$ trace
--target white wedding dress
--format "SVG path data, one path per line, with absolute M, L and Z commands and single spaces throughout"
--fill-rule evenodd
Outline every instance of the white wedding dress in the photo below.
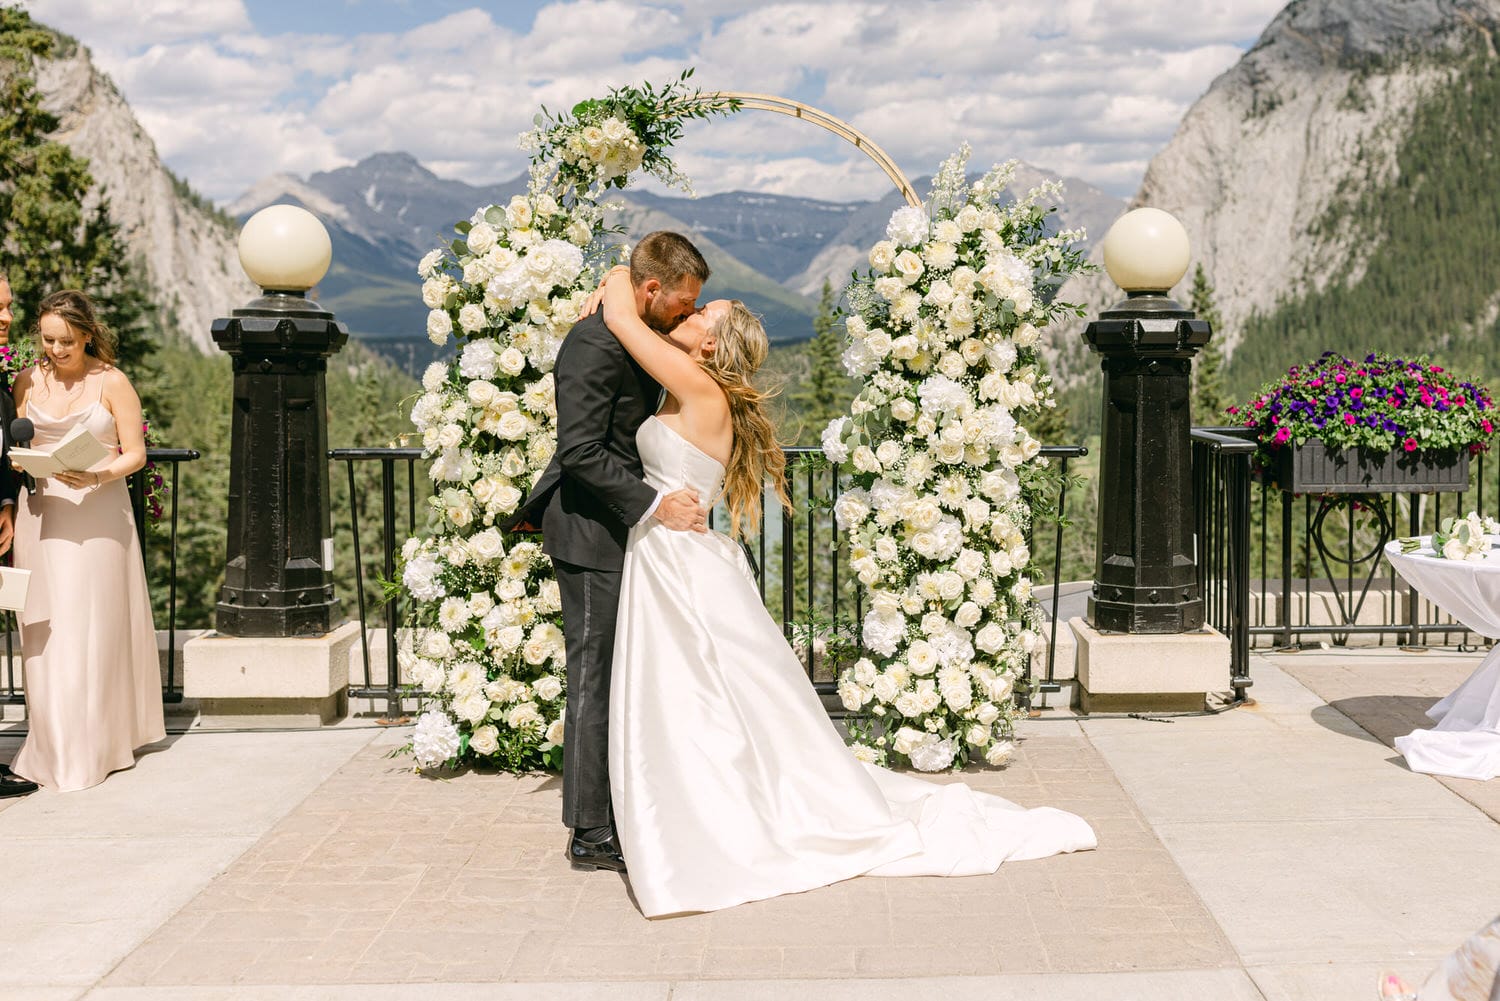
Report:
M 631 531 L 626 552 L 613 662 L 609 727 L 609 765 L 615 821 L 633 892 L 646 916 L 721 909 L 743 902 L 811 889 L 858 875 L 973 875 L 994 872 L 1001 863 L 1093 848 L 1096 836 L 1084 819 L 1052 808 L 1028 809 L 957 783 L 939 784 L 859 763 L 839 736 L 777 625 L 766 612 L 740 548 L 723 534 L 675 532 L 650 519 Z M 647 481 L 661 491 L 692 485 L 704 499 L 718 496 L 723 467 L 654 416 L 641 425 L 637 442 Z

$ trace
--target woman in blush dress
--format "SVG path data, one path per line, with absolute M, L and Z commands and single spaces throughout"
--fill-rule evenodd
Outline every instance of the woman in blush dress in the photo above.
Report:
M 645 916 L 705 911 L 821 886 L 858 875 L 973 875 L 992 872 L 1005 862 L 1095 847 L 1095 833 L 1082 818 L 1051 808 L 1028 809 L 957 783 L 939 784 L 858 762 L 833 726 L 784 636 L 766 611 L 739 546 L 725 534 L 662 531 L 649 523 L 630 529 L 624 563 L 611 680 L 608 757 L 616 828 L 632 889 Z M 647 481 L 661 491 L 693 486 L 706 501 L 724 498 L 733 531 L 757 523 L 766 480 L 784 498 L 784 457 L 752 379 L 769 350 L 762 326 L 742 303 L 716 300 L 682 323 L 667 341 L 640 322 L 627 275 L 614 274 L 605 284 L 605 320 L 611 331 L 669 395 L 657 415 L 643 423 L 636 438 Z
M 109 448 L 111 455 L 87 470 L 40 478 L 19 500 L 16 530 L 16 566 L 32 571 L 26 608 L 19 614 L 29 733 L 11 768 L 19 775 L 61 792 L 96 786 L 112 771 L 133 766 L 135 749 L 165 737 L 157 647 L 143 564 L 125 479 L 146 463 L 141 403 L 130 381 L 115 365 L 115 337 L 97 318 L 86 294 L 69 289 L 47 296 L 38 307 L 37 334 L 44 357 L 17 378 L 13 392 L 19 415 L 30 419 L 35 429 L 33 448 L 51 447 L 81 424 Z

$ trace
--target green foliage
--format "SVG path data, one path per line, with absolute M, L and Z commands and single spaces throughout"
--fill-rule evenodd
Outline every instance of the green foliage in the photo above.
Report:
M 831 420 L 845 414 L 860 385 L 845 373 L 841 359 L 844 340 L 837 307 L 837 295 L 830 282 L 825 278 L 813 324 L 815 336 L 802 347 L 805 360 L 804 375 L 796 389 L 788 394 L 788 399 L 797 409 L 799 432 L 796 437 L 796 444 L 816 444 L 822 431 Z
M 1442 57 L 1435 61 L 1450 66 L 1449 78 L 1425 97 L 1397 143 L 1394 171 L 1383 171 L 1366 156 L 1360 172 L 1352 175 L 1315 229 L 1368 256 L 1355 255 L 1319 290 L 1304 289 L 1248 319 L 1228 371 L 1233 394 L 1240 397 L 1284 369 L 1288 357 L 1313 356 L 1326 350 L 1357 356 L 1376 350 L 1408 352 L 1414 343 L 1442 356 L 1447 365 L 1468 369 L 1488 381 L 1498 375 L 1494 347 L 1500 328 L 1492 314 L 1498 284 L 1495 261 L 1500 258 L 1500 141 L 1500 78 L 1496 58 L 1478 46 L 1457 59 Z
M 16 300 L 16 330 L 24 331 L 36 302 L 49 293 L 66 288 L 82 288 L 96 300 L 101 318 L 119 337 L 119 365 L 135 380 L 147 410 L 158 418 L 167 400 L 146 365 L 154 346 L 155 311 L 142 283 L 132 275 L 117 227 L 108 217 L 108 200 L 102 192 L 89 204 L 93 182 L 86 160 L 52 137 L 59 120 L 42 106 L 34 75 L 35 60 L 55 54 L 58 39 L 17 7 L 0 8 L 0 217 L 6 224 L 0 239 L 0 271 L 7 275 Z
M 1224 357 L 1220 345 L 1225 335 L 1222 319 L 1214 300 L 1214 290 L 1201 263 L 1196 266 L 1190 304 L 1198 319 L 1208 321 L 1213 331 L 1213 336 L 1194 360 L 1192 408 L 1196 424 L 1217 424 L 1230 402 L 1225 389 L 1223 374 Z
M 565 188 L 602 191 L 611 187 L 624 189 L 633 170 L 640 169 L 675 187 L 687 183 L 669 157 L 670 148 L 681 136 L 685 120 L 705 119 L 739 110 L 738 99 L 724 99 L 687 87 L 694 70 L 689 67 L 670 83 L 660 86 L 649 83 L 615 88 L 602 98 L 582 100 L 566 113 L 554 115 L 543 106 L 534 119 L 535 131 L 522 139 L 532 150 L 533 178 L 554 170 L 557 181 Z M 622 144 L 610 131 L 611 120 L 624 124 L 634 136 Z

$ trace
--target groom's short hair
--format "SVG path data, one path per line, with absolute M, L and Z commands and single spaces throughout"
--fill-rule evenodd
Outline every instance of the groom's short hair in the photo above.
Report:
M 701 253 L 685 236 L 671 231 L 656 231 L 645 236 L 631 253 L 630 276 L 632 284 L 637 287 L 649 279 L 657 279 L 665 289 L 674 289 L 687 275 L 696 278 L 700 284 L 706 283 L 710 275 L 710 268 Z

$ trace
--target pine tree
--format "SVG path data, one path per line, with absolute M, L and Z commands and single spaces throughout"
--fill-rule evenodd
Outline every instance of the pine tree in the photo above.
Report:
M 837 322 L 837 296 L 829 280 L 824 278 L 818 309 L 813 322 L 814 336 L 807 344 L 806 353 L 808 368 L 806 379 L 791 400 L 800 409 L 805 437 L 815 442 L 828 422 L 844 413 L 857 390 L 842 368 L 842 341 Z
M 88 198 L 93 184 L 87 161 L 51 137 L 60 121 L 43 107 L 34 76 L 35 60 L 52 55 L 58 38 L 17 7 L 0 5 L 0 218 L 6 226 L 0 234 L 0 272 L 7 274 L 16 302 L 16 336 L 34 316 L 28 315 L 43 296 L 66 287 L 88 291 L 99 306 L 100 318 L 120 336 L 119 359 L 122 368 L 139 381 L 144 363 L 154 349 L 150 331 L 154 309 L 139 280 L 132 276 L 117 226 L 108 218 L 108 202 L 103 196 Z
M 1193 410 L 1195 423 L 1216 424 L 1222 422 L 1224 409 L 1231 403 L 1226 395 L 1223 374 L 1224 357 L 1220 345 L 1225 333 L 1220 315 L 1213 299 L 1214 292 L 1201 263 L 1196 266 L 1190 304 L 1198 319 L 1208 321 L 1213 331 L 1213 336 L 1195 358 L 1193 368 Z

